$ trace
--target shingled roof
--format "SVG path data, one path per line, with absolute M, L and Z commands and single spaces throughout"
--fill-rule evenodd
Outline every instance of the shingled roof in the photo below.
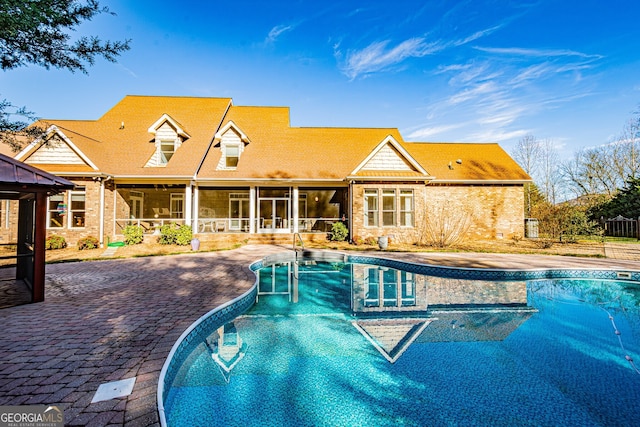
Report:
M 397 128 L 356 128 L 290 127 L 289 107 L 235 106 L 230 98 L 127 96 L 96 121 L 46 120 L 46 124 L 59 133 L 87 164 L 37 164 L 51 172 L 75 174 L 105 174 L 118 178 L 198 179 L 203 181 L 298 180 L 302 181 L 359 179 L 420 180 L 448 183 L 465 182 L 525 182 L 531 179 L 498 144 L 444 143 L 427 143 L 405 142 Z M 160 167 L 144 167 L 156 150 L 150 126 L 167 116 L 180 127 L 186 137 L 167 164 Z M 246 137 L 244 149 L 236 169 L 218 168 L 223 153 L 215 138 L 217 133 L 231 124 Z M 392 148 L 408 165 L 407 170 L 356 170 L 385 141 L 392 141 Z M 27 161 L 40 147 L 37 143 L 20 153 L 19 159 Z

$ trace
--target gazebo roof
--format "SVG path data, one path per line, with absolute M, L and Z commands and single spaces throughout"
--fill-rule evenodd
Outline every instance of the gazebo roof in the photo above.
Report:
M 0 154 L 0 199 L 15 199 L 23 197 L 26 193 L 51 192 L 55 193 L 74 188 L 75 184 L 72 182 L 41 170 L 14 159 L 3 154 Z

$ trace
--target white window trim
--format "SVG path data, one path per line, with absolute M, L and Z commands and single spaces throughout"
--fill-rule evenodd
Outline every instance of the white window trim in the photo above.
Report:
M 185 197 L 184 193 L 171 193 L 170 196 L 170 217 L 174 219 L 184 219 L 185 217 Z M 176 217 L 175 215 L 178 211 L 173 211 L 174 205 L 174 201 L 178 201 L 178 200 L 182 201 L 182 211 L 180 212 L 182 216 L 180 217 Z
M 410 188 L 364 188 L 363 202 L 364 228 L 396 228 L 400 227 L 406 229 L 415 228 L 415 191 Z M 383 209 L 384 205 L 384 195 L 385 191 L 394 191 L 394 220 L 392 225 L 384 224 L 384 213 L 389 211 Z M 368 205 L 366 198 L 373 195 L 374 190 L 376 192 L 375 197 L 377 197 L 376 224 L 372 225 L 368 223 L 368 216 L 369 212 L 374 212 L 367 209 Z M 403 192 L 407 192 L 411 190 L 412 198 L 412 207 L 410 211 L 403 209 L 401 205 Z M 402 225 L 402 215 L 407 212 L 411 212 L 412 223 L 409 225 Z
M 221 170 L 236 170 L 238 166 L 227 166 L 227 150 L 230 148 L 236 148 L 238 153 L 237 158 L 238 159 L 237 164 L 239 164 L 243 149 L 244 144 L 241 143 L 231 142 L 228 143 L 224 142 L 221 144 L 222 156 L 222 165 Z
M 364 197 L 364 215 L 365 227 L 370 228 L 378 228 L 380 221 L 380 202 L 379 189 L 365 189 L 363 197 Z M 369 205 L 367 198 L 374 195 L 370 193 L 375 190 L 376 194 L 375 193 L 376 201 L 376 209 L 372 210 L 368 209 Z M 369 217 L 369 212 L 376 212 L 375 219 L 375 224 L 370 224 L 368 219 Z M 369 190 L 369 194 L 367 193 Z
M 379 212 L 380 212 L 381 227 L 387 228 L 394 227 L 398 227 L 398 191 L 394 188 L 384 188 L 379 190 L 380 206 Z M 384 199 L 392 196 L 393 204 L 393 209 L 384 209 Z M 390 213 L 394 216 L 391 224 L 385 224 L 385 213 Z
M 399 206 L 398 207 L 399 217 L 398 226 L 405 228 L 415 228 L 415 192 L 411 189 L 404 189 L 400 188 L 398 199 Z M 410 192 L 411 194 L 411 210 L 406 210 L 402 204 L 403 199 L 403 192 L 405 196 Z M 404 222 L 403 217 L 407 212 L 411 212 L 411 224 L 401 224 Z
M 157 141 L 157 160 L 158 166 L 166 166 L 176 152 L 178 147 L 177 140 L 165 139 L 161 139 Z M 162 148 L 164 144 L 165 146 L 172 145 L 174 150 L 171 152 L 171 158 L 165 161 L 164 158 L 164 152 Z
M 68 224 L 68 228 L 73 229 L 82 229 L 86 228 L 86 224 L 87 214 L 86 210 L 87 206 L 86 199 L 86 189 L 84 190 L 72 190 L 68 192 L 68 203 L 67 212 L 68 220 L 67 218 Z M 72 208 L 72 201 L 73 195 L 84 195 L 85 199 L 85 207 L 83 211 L 84 213 L 84 221 L 82 226 L 75 226 L 73 219 L 73 212 L 76 212 Z M 80 210 L 77 211 L 80 212 Z
M 64 223 L 64 221 L 61 226 L 57 227 L 51 226 L 51 214 L 52 210 L 49 207 L 52 195 L 47 198 L 47 220 L 46 225 L 47 223 L 47 229 L 60 230 L 65 228 Z M 62 203 L 64 204 L 66 200 L 66 192 L 61 193 L 54 195 L 56 196 L 62 196 Z M 68 216 L 68 205 L 67 207 L 67 211 L 66 215 Z

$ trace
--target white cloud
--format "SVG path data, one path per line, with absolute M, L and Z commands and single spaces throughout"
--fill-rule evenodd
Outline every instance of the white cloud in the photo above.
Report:
M 401 62 L 410 57 L 421 57 L 441 50 L 443 47 L 436 42 L 428 43 L 423 37 L 418 37 L 406 40 L 393 47 L 387 48 L 390 42 L 389 40 L 375 42 L 361 50 L 348 52 L 342 72 L 350 78 L 353 79 L 361 75 L 367 74 L 384 70 Z
M 463 39 L 453 42 L 453 45 L 460 46 L 471 42 L 488 35 L 496 31 L 502 27 L 502 25 L 499 25 L 483 30 L 477 32 Z
M 429 138 L 435 135 L 441 134 L 446 132 L 460 128 L 464 126 L 464 124 L 460 123 L 458 124 L 445 125 L 426 127 L 422 128 L 412 131 L 407 135 L 407 139 L 414 140 Z
M 531 131 L 526 129 L 521 129 L 506 131 L 508 130 L 496 129 L 491 129 L 484 131 L 475 133 L 469 136 L 468 141 L 482 141 L 501 142 L 509 140 L 518 139 L 526 135 L 531 133 Z
M 541 49 L 519 48 L 515 47 L 507 48 L 498 48 L 474 46 L 475 49 L 489 53 L 514 56 L 537 57 L 570 57 L 575 56 L 585 58 L 592 58 L 599 59 L 603 57 L 602 55 L 592 54 L 586 54 L 584 53 L 566 49 Z
M 525 109 L 521 107 L 511 106 L 512 107 L 504 110 L 508 110 L 501 113 L 489 114 L 478 119 L 478 123 L 482 125 L 487 125 L 503 127 L 509 125 L 515 121 L 524 113 L 525 113 Z
M 500 25 L 474 33 L 466 38 L 447 41 L 439 40 L 430 42 L 424 37 L 416 37 L 410 38 L 392 47 L 388 47 L 391 40 L 377 41 L 360 50 L 348 50 L 344 63 L 340 68 L 343 73 L 353 80 L 359 76 L 387 70 L 409 58 L 418 58 L 433 54 L 454 47 L 461 46 L 496 31 Z M 342 57 L 340 52 L 336 52 L 336 58 Z
M 117 63 L 117 67 L 124 71 L 132 77 L 137 78 L 138 78 L 137 74 L 132 70 L 123 65 L 119 62 Z
M 519 73 L 510 80 L 509 84 L 513 85 L 517 85 L 526 82 L 526 81 L 537 80 L 541 78 L 546 75 L 550 75 L 558 71 L 557 67 L 547 62 L 542 63 L 534 65 L 527 67 L 520 71 L 517 72 Z
M 459 104 L 488 94 L 494 93 L 501 90 L 494 82 L 488 81 L 465 89 L 457 93 L 450 97 L 447 101 L 448 104 L 453 105 Z
M 275 43 L 280 36 L 281 35 L 294 29 L 296 25 L 277 25 L 271 29 L 265 41 L 266 44 L 271 44 Z

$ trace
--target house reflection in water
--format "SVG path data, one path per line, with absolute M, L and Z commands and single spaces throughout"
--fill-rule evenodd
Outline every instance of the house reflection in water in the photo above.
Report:
M 215 333 L 210 335 L 206 341 L 206 344 L 209 349 L 212 359 L 220 369 L 220 371 L 226 382 L 229 383 L 231 372 L 242 359 L 246 353 L 246 346 L 236 328 L 234 322 L 230 322 L 217 329 Z
M 537 311 L 527 305 L 527 282 L 507 282 L 431 277 L 374 265 L 354 265 L 352 270 L 353 284 L 352 288 L 353 326 L 392 364 L 415 342 L 499 341 L 504 339 Z
M 432 277 L 375 265 L 311 262 L 270 264 L 259 272 L 256 304 L 251 310 L 213 333 L 207 341 L 211 356 L 227 381 L 244 357 L 248 347 L 239 334 L 260 335 L 254 328 L 270 330 L 271 348 L 262 348 L 262 344 L 250 344 L 257 353 L 276 357 L 308 347 L 293 348 L 292 335 L 287 335 L 289 349 L 283 350 L 276 343 L 274 325 L 287 323 L 288 333 L 294 330 L 306 330 L 306 339 L 314 337 L 309 328 L 316 327 L 329 319 L 333 322 L 349 322 L 389 363 L 395 363 L 413 343 L 502 341 L 526 321 L 537 310 L 527 305 L 527 282 L 508 282 Z M 303 328 L 287 322 L 308 321 Z M 249 366 L 239 370 L 258 369 L 253 362 L 247 362 Z M 279 344 L 287 346 L 284 340 Z

